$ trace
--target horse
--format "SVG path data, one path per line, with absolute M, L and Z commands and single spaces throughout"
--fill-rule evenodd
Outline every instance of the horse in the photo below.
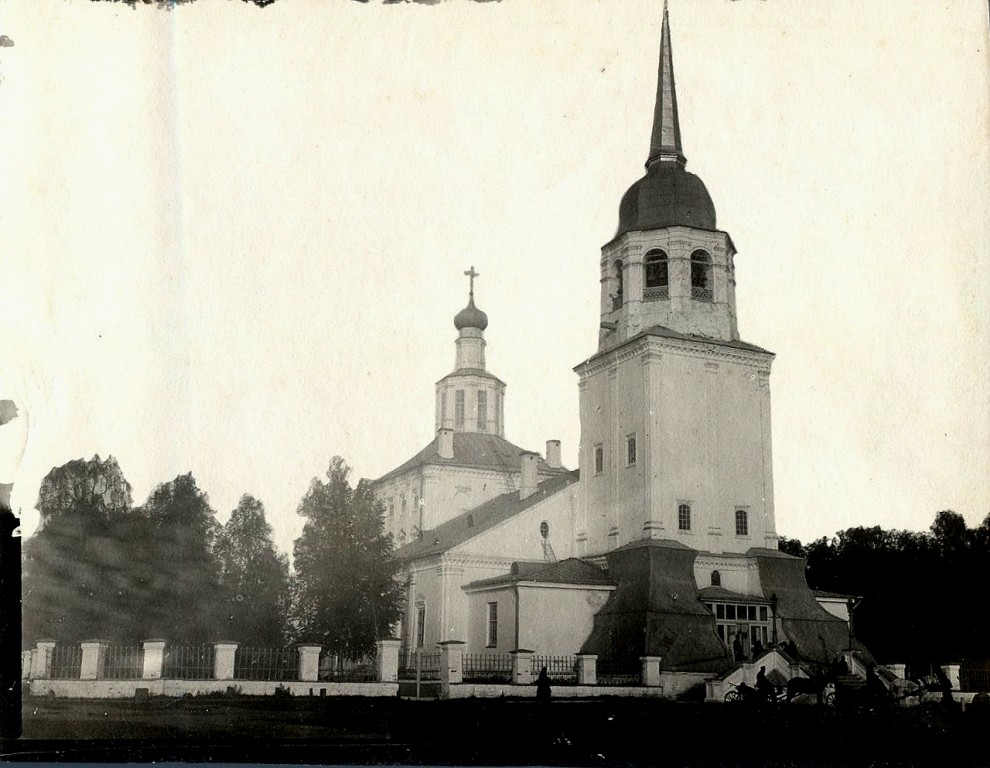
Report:
M 825 688 L 832 682 L 830 675 L 824 674 L 818 674 L 813 677 L 808 678 L 802 677 L 793 677 L 787 681 L 786 690 L 787 694 L 786 701 L 789 703 L 794 698 L 799 695 L 812 694 L 816 696 L 819 704 L 823 702 Z

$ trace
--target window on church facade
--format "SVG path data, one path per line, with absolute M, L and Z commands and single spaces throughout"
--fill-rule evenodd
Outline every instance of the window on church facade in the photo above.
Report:
M 441 392 L 441 410 L 440 423 L 441 427 L 447 427 L 447 394 L 446 390 Z
M 669 282 L 668 261 L 666 253 L 661 250 L 657 250 L 647 253 L 644 262 L 644 284 L 643 301 L 653 301 L 669 298 Z
M 498 606 L 497 602 L 489 602 L 487 605 L 488 609 L 487 632 L 487 638 L 486 647 L 492 648 L 497 646 L 498 632 Z
M 691 509 L 689 505 L 685 504 L 681 504 L 678 508 L 678 530 L 687 531 L 691 530 Z
M 497 434 L 500 430 L 501 397 L 499 390 L 494 392 L 494 412 L 493 414 L 494 430 Z
M 713 301 L 711 258 L 706 252 L 699 250 L 691 254 L 691 275 L 692 299 L 707 301 Z
M 390 497 L 388 504 L 388 517 L 393 519 L 395 510 L 395 504 L 394 497 Z
M 477 396 L 477 427 L 479 431 L 487 431 L 488 420 L 487 405 L 487 392 L 483 391 L 478 391 Z
M 417 606 L 416 627 L 416 648 L 423 648 L 425 643 L 426 608 L 425 604 L 420 604 Z
M 620 308 L 623 303 L 624 282 L 623 279 L 623 264 L 621 260 L 617 260 L 613 266 L 613 271 L 615 282 L 615 292 L 612 299 L 613 306 L 613 310 Z
M 734 641 L 738 638 L 744 658 L 751 659 L 762 649 L 767 648 L 770 632 L 770 619 L 767 606 L 761 605 L 714 603 L 705 603 L 706 608 L 716 616 L 716 632 L 724 645 L 728 648 L 733 648 Z
M 594 458 L 595 474 L 602 474 L 604 467 L 603 444 L 599 444 L 594 447 Z
M 464 390 L 455 390 L 455 402 L 454 425 L 454 429 L 464 429 L 465 411 L 465 394 Z
M 636 464 L 637 458 L 637 454 L 636 435 L 630 435 L 626 437 L 626 450 L 627 466 L 632 466 Z
M 719 570 L 714 570 L 711 574 L 711 586 L 721 586 L 721 578 Z
M 746 510 L 738 509 L 735 513 L 735 520 L 736 536 L 748 536 L 748 515 Z
M 407 513 L 407 502 L 405 494 L 400 494 L 400 512 L 402 517 L 405 517 Z

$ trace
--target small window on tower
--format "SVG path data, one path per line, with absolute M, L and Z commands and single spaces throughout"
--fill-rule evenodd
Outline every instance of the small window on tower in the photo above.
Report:
M 711 586 L 721 586 L 721 578 L 719 570 L 713 570 L 711 574 Z
M 738 509 L 735 513 L 735 518 L 736 536 L 748 536 L 748 514 L 746 510 Z
M 628 435 L 626 439 L 627 466 L 632 466 L 636 464 L 637 458 L 637 452 L 636 435 Z
M 477 391 L 477 427 L 479 431 L 487 431 L 488 416 L 487 411 L 487 392 L 483 391 Z
M 463 430 L 465 417 L 465 394 L 464 390 L 456 390 L 455 395 L 455 399 L 454 428 L 457 429 Z
M 689 505 L 685 504 L 680 504 L 678 508 L 678 529 L 682 531 L 691 531 L 691 509 Z
M 594 447 L 594 460 L 595 474 L 602 474 L 604 467 L 603 444 L 599 444 Z

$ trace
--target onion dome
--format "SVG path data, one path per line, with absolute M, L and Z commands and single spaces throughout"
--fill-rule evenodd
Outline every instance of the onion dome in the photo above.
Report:
M 454 326 L 459 331 L 465 328 L 474 328 L 483 331 L 487 328 L 488 322 L 488 318 L 486 313 L 475 306 L 473 294 L 469 297 L 469 303 L 467 307 L 458 312 L 454 319 Z

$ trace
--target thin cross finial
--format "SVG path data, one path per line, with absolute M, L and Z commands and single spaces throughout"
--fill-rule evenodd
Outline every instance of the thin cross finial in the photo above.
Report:
M 472 264 L 469 270 L 464 272 L 464 275 L 469 277 L 470 284 L 469 293 L 469 297 L 473 300 L 474 296 L 474 292 L 473 288 L 474 284 L 474 279 L 480 275 L 480 273 L 476 272 Z

